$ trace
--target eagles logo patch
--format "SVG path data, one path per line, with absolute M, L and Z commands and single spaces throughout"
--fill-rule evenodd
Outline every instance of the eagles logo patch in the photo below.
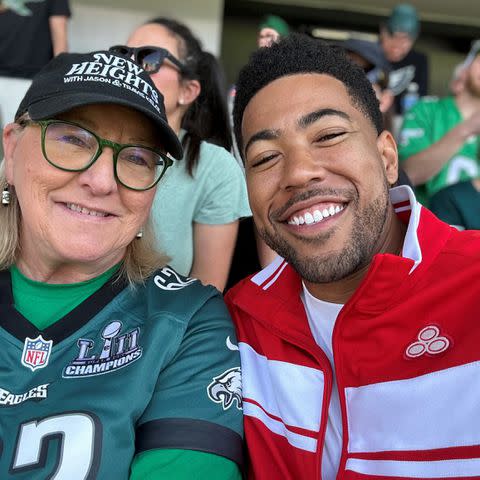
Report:
M 196 282 L 198 280 L 196 279 L 182 276 L 170 267 L 166 266 L 167 267 L 162 268 L 158 274 L 154 278 L 154 282 L 156 286 L 164 290 L 170 291 L 174 290 L 178 290 L 184 288 L 192 283 Z
M 207 386 L 207 392 L 208 396 L 213 402 L 221 404 L 223 409 L 226 410 L 236 403 L 237 409 L 242 410 L 241 372 L 240 367 L 234 367 L 213 378 L 213 381 Z

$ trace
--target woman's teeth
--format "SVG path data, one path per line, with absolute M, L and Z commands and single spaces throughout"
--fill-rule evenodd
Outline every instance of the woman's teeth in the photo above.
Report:
M 108 216 L 108 214 L 104 212 L 94 211 L 96 210 L 90 210 L 84 207 L 82 207 L 76 204 L 71 203 L 67 203 L 66 206 L 71 210 L 76 212 L 93 216 L 97 216 L 102 217 Z

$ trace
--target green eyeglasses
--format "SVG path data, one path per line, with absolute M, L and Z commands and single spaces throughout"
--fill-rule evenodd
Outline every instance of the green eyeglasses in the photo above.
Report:
M 45 158 L 51 165 L 64 171 L 75 172 L 85 171 L 99 158 L 105 147 L 111 148 L 113 152 L 113 159 L 114 175 L 117 182 L 130 190 L 143 191 L 153 188 L 163 176 L 168 167 L 173 164 L 173 160 L 161 151 L 140 145 L 120 144 L 100 137 L 93 132 L 75 123 L 53 119 L 40 121 L 28 122 L 40 125 L 41 129 L 42 151 Z

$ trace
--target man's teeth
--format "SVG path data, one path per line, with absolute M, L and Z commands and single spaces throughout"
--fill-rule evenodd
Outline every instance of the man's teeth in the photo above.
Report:
M 66 205 L 70 210 L 84 214 L 90 215 L 93 216 L 104 217 L 108 216 L 108 214 L 103 212 L 96 211 L 87 209 L 87 208 L 79 206 L 79 205 L 71 203 L 67 203 Z
M 332 205 L 328 208 L 324 208 L 322 211 L 317 209 L 312 212 L 307 212 L 303 215 L 293 216 L 288 222 L 288 224 L 295 225 L 302 225 L 304 224 L 309 225 L 317 223 L 330 216 L 333 216 L 343 210 L 346 207 L 343 205 Z

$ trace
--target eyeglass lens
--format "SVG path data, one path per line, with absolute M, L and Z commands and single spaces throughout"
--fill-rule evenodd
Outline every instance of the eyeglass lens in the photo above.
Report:
M 50 124 L 46 127 L 44 145 L 46 158 L 49 162 L 62 169 L 74 171 L 80 171 L 89 167 L 97 155 L 101 147 L 96 136 L 81 127 L 61 122 Z M 160 154 L 150 149 L 139 146 L 126 146 L 120 148 L 117 153 L 116 166 L 116 176 L 121 183 L 130 188 L 139 189 L 145 189 L 154 184 L 163 173 L 166 163 Z

